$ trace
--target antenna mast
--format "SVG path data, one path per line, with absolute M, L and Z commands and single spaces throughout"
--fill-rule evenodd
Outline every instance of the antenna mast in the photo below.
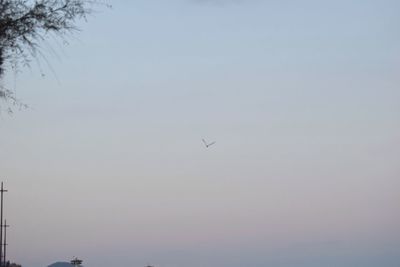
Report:
M 2 258 L 3 260 L 3 226 L 3 193 L 8 191 L 3 188 L 3 182 L 1 182 L 0 197 L 0 233 L 0 267 L 2 267 L 3 263 Z
M 7 221 L 5 219 L 5 223 L 3 227 L 4 227 L 4 241 L 3 248 L 4 246 L 3 257 L 3 266 L 5 267 L 7 266 L 6 253 L 6 246 L 8 245 L 7 242 L 7 237 L 6 235 L 7 231 L 7 227 L 11 226 L 9 225 L 7 225 Z

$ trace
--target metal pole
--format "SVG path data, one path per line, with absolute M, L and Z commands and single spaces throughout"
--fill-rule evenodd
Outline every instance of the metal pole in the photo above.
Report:
M 0 207 L 1 205 L 0 212 L 0 266 L 2 266 L 2 262 L 3 256 L 2 258 L 3 243 L 3 239 L 2 235 L 3 231 L 3 190 L 3 182 L 1 182 L 1 187 L 0 191 L 1 197 L 0 195 L 1 200 Z
M 2 236 L 3 230 L 3 182 L 1 182 L 1 187 L 0 191 L 1 197 L 1 201 L 0 206 L 1 204 L 0 219 L 0 267 L 2 264 L 2 258 L 3 240 Z
M 4 230 L 4 242 L 3 247 L 4 245 L 3 259 L 4 257 L 3 263 L 4 265 L 2 266 L 6 266 L 6 246 L 8 245 L 7 242 L 6 231 L 7 233 L 7 227 L 9 227 L 9 225 L 7 225 L 7 223 L 5 219 Z
M 3 232 L 3 193 L 8 191 L 3 189 L 3 182 L 1 182 L 0 197 L 1 198 L 0 203 L 1 201 L 0 206 L 1 206 L 0 209 L 0 267 L 2 267 L 2 262 L 3 256 L 2 257 L 3 242 L 2 244 L 3 240 L 2 234 Z

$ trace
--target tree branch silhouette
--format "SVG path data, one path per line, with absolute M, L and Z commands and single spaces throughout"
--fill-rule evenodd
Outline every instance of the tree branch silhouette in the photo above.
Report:
M 76 24 L 78 20 L 86 20 L 88 15 L 92 13 L 94 5 L 103 5 L 110 6 L 105 3 L 94 0 L 0 0 L 0 80 L 2 79 L 7 68 L 7 62 L 12 62 L 12 68 L 16 68 L 21 64 L 29 66 L 31 58 L 36 58 L 40 53 L 40 43 L 53 34 L 62 39 L 65 39 L 66 34 L 79 30 Z M 13 96 L 13 92 L 0 85 L 0 99 L 6 100 L 11 100 L 11 102 L 18 103 L 17 99 Z

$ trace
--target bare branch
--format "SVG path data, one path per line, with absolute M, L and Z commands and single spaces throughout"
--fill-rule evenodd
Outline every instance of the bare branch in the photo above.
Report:
M 5 70 L 5 65 L 8 60 L 14 59 L 14 62 L 23 62 L 23 65 L 29 65 L 30 58 L 34 58 L 42 53 L 39 50 L 40 46 L 40 42 L 46 39 L 50 36 L 55 35 L 63 39 L 66 34 L 78 30 L 76 22 L 81 19 L 86 19 L 87 15 L 93 12 L 93 5 L 103 5 L 110 6 L 103 2 L 87 0 L 0 0 L 0 80 Z M 14 102 L 12 93 L 4 88 L 0 88 L 0 98 L 7 98 Z

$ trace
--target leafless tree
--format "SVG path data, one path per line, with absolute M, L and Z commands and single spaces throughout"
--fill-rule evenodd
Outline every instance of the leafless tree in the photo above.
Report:
M 76 24 L 79 19 L 86 19 L 88 15 L 92 13 L 94 5 L 107 5 L 103 2 L 95 0 L 0 0 L 0 80 L 2 79 L 5 71 L 8 67 L 17 67 L 21 65 L 29 65 L 31 59 L 39 59 L 43 54 L 41 47 L 42 42 L 51 37 L 55 36 L 64 40 L 68 33 L 78 30 Z M 14 102 L 16 105 L 18 102 L 11 91 L 1 85 L 0 88 L 0 99 Z

